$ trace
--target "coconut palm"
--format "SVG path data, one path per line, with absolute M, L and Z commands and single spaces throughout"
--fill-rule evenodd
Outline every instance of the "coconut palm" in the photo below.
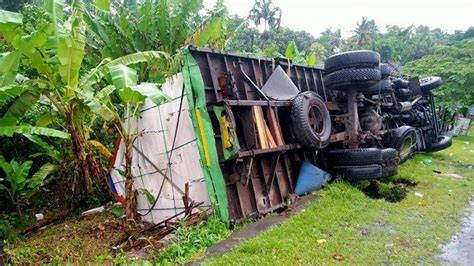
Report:
M 369 19 L 366 17 L 362 17 L 360 23 L 357 23 L 357 27 L 354 31 L 356 34 L 356 41 L 358 46 L 361 47 L 371 44 L 375 39 L 379 31 L 373 19 Z

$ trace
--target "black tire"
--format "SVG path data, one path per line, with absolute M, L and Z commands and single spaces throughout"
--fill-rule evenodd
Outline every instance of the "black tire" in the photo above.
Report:
M 386 166 L 382 166 L 382 178 L 390 177 L 396 175 L 398 172 L 398 165 L 388 165 Z
M 395 149 L 391 148 L 387 148 L 382 150 L 382 178 L 393 176 L 397 174 L 398 170 L 398 151 Z
M 292 105 L 291 113 L 292 129 L 295 136 L 299 143 L 306 148 L 312 149 L 316 148 L 320 149 L 325 147 L 329 144 L 331 133 L 331 120 L 329 112 L 324 102 L 317 93 L 310 91 L 302 92 L 294 98 Z
M 362 180 L 370 180 L 377 179 L 382 177 L 382 166 L 378 164 L 371 164 L 373 165 L 355 166 L 339 166 L 334 168 L 335 172 L 340 175 L 344 179 L 351 181 Z
M 363 86 L 370 86 L 375 84 L 379 81 L 381 77 L 379 69 L 361 68 L 363 69 L 345 69 L 334 72 L 325 76 L 324 83 L 327 88 L 336 90 L 346 88 L 357 88 Z
M 380 64 L 381 78 L 384 79 L 389 77 L 391 73 L 391 71 L 390 67 L 386 64 Z
M 376 84 L 368 87 L 362 90 L 363 89 L 359 89 L 359 91 L 366 95 L 370 95 L 383 94 L 388 93 L 392 91 L 391 81 L 388 79 L 382 79 Z
M 391 140 L 389 146 L 397 150 L 399 156 L 399 160 L 400 164 L 404 162 L 410 158 L 415 150 L 417 142 L 416 131 L 413 127 L 407 126 L 402 126 L 392 131 L 391 136 Z
M 349 68 L 378 68 L 380 63 L 380 55 L 376 52 L 365 50 L 358 51 L 353 51 L 341 53 L 332 56 L 326 59 L 324 66 L 325 66 L 325 73 L 328 74 L 344 69 Z
M 329 163 L 333 166 L 364 165 L 381 163 L 382 159 L 382 154 L 380 149 L 376 148 L 360 148 L 358 149 L 341 149 L 329 150 L 328 155 Z
M 426 141 L 425 146 L 426 144 L 425 152 L 434 152 L 442 150 L 447 148 L 451 146 L 452 144 L 452 138 L 448 136 L 444 135 L 442 136 L 440 136 L 435 142 L 431 141 Z
M 406 81 L 408 80 L 397 78 L 399 79 L 394 80 L 394 87 L 397 89 L 408 88 L 409 86 L 409 81 Z
M 382 161 L 397 160 L 398 156 L 398 151 L 396 149 L 392 148 L 384 148 L 386 149 L 382 149 L 381 153 L 382 159 Z
M 422 92 L 422 93 L 426 94 L 430 92 L 432 90 L 442 85 L 442 80 L 440 77 L 436 76 L 431 76 L 433 77 L 429 77 L 418 80 L 420 81 L 420 88 Z

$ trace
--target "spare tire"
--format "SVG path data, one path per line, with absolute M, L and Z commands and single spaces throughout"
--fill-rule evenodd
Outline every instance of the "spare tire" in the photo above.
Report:
M 382 79 L 376 84 L 368 87 L 364 89 L 359 89 L 359 91 L 366 95 L 384 94 L 392 91 L 391 81 L 388 79 Z
M 412 155 L 415 150 L 417 143 L 416 131 L 413 127 L 407 126 L 402 126 L 392 131 L 390 144 L 389 146 L 397 150 L 398 152 L 400 163 L 405 162 Z
M 386 64 L 380 64 L 381 78 L 384 79 L 389 77 L 391 73 L 391 71 L 390 67 Z
M 324 66 L 325 66 L 325 73 L 328 74 L 344 69 L 349 68 L 378 68 L 380 63 L 380 55 L 376 52 L 365 50 L 361 50 L 357 51 L 351 51 L 337 54 L 330 57 L 326 59 Z
M 297 95 L 293 101 L 291 111 L 291 124 L 292 130 L 296 138 L 301 145 L 306 148 L 324 148 L 329 144 L 331 133 L 331 120 L 329 112 L 322 98 L 316 93 L 312 91 L 307 91 Z
M 434 152 L 442 150 L 447 148 L 451 146 L 452 144 L 452 138 L 448 136 L 444 135 L 443 135 L 439 137 L 434 141 L 427 140 L 425 144 L 426 146 L 427 147 L 423 150 L 426 152 Z
M 338 174 L 344 179 L 351 181 L 362 180 L 370 180 L 377 179 L 382 177 L 382 166 L 378 164 L 371 164 L 373 165 L 353 166 L 342 166 L 334 167 L 334 171 Z
M 329 163 L 333 166 L 339 166 L 344 165 L 342 166 L 353 165 L 361 165 L 376 164 L 382 162 L 382 154 L 380 149 L 376 148 L 360 148 L 356 149 L 336 149 L 328 151 L 328 159 Z
M 325 76 L 324 80 L 324 84 L 327 88 L 335 90 L 343 89 L 343 88 L 347 89 L 358 88 L 364 86 L 370 86 L 375 84 L 379 81 L 381 77 L 379 69 L 362 68 L 360 69 L 345 69 L 334 72 Z
M 431 76 L 433 77 L 429 77 L 423 78 L 419 80 L 420 84 L 420 88 L 422 92 L 422 93 L 426 94 L 430 92 L 432 90 L 442 85 L 442 80 L 440 77 L 436 76 Z

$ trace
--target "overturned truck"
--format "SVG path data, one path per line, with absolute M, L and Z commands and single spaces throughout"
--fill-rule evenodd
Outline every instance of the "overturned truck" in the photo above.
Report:
M 409 89 L 409 82 L 419 89 L 422 83 L 391 76 L 388 66 L 380 64 L 379 54 L 367 50 L 339 54 L 328 59 L 324 69 L 294 64 L 286 59 L 265 59 L 190 47 L 183 50 L 184 64 L 182 73 L 167 81 L 162 90 L 172 98 L 170 102 L 157 106 L 150 101 L 146 101 L 138 118 L 134 122 L 140 135 L 134 145 L 132 173 L 135 189 L 139 192 L 138 211 L 146 219 L 156 223 L 168 218 L 183 216 L 191 204 L 203 211 L 212 206 L 217 210 L 222 220 L 231 222 L 261 215 L 286 206 L 290 196 L 295 193 L 302 165 L 308 164 L 349 180 L 382 178 L 396 174 L 399 161 L 408 158 L 414 151 L 436 146 L 437 141 L 448 141 L 438 131 L 433 99 L 430 92 L 418 95 L 415 90 L 407 97 L 401 98 L 395 84 L 403 83 L 403 89 Z M 117 200 L 124 201 L 124 171 L 123 144 L 118 144 L 107 181 Z

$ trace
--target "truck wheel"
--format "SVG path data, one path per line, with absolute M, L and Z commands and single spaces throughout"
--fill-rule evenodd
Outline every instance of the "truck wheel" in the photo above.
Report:
M 382 177 L 382 169 L 381 165 L 377 164 L 371 164 L 373 165 L 355 166 L 339 166 L 334 168 L 335 172 L 341 175 L 342 178 L 350 181 L 363 180 L 370 180 L 377 179 L 381 177 Z
M 387 161 L 391 161 L 395 160 L 395 162 L 398 158 L 398 153 L 396 149 L 390 148 L 386 148 L 381 150 L 382 161 L 384 162 Z
M 337 54 L 330 57 L 326 59 L 324 66 L 325 66 L 325 73 L 328 74 L 344 69 L 349 68 L 378 68 L 380 63 L 380 55 L 376 52 L 365 50 L 361 50 L 357 51 L 351 51 Z
M 381 77 L 379 69 L 362 68 L 360 69 L 345 69 L 334 72 L 325 76 L 324 80 L 324 84 L 327 88 L 337 90 L 345 88 L 351 88 L 365 86 L 371 86 L 375 84 L 379 81 Z
M 407 126 L 402 126 L 392 131 L 391 141 L 389 146 L 397 150 L 398 152 L 400 163 L 404 162 L 411 157 L 416 147 L 417 142 L 416 131 L 413 127 Z
M 381 78 L 384 79 L 389 77 L 391 73 L 391 71 L 390 67 L 386 64 L 380 64 Z
M 293 101 L 291 111 L 292 129 L 295 136 L 299 143 L 306 148 L 324 148 L 329 144 L 331 132 L 331 120 L 329 112 L 324 102 L 317 93 L 310 91 L 306 91 L 296 96 Z
M 376 84 L 368 87 L 364 89 L 359 89 L 359 91 L 366 95 L 372 95 L 388 93 L 392 91 L 391 85 L 391 81 L 388 79 L 382 79 Z
M 383 165 L 382 168 L 382 178 L 390 177 L 396 175 L 398 172 L 398 165 Z
M 452 145 L 452 141 L 451 137 L 443 135 L 436 139 L 436 141 L 434 142 L 430 140 L 426 141 L 426 147 L 424 151 L 427 152 L 434 152 L 442 150 L 447 148 L 451 146 Z
M 422 92 L 422 93 L 426 94 L 430 91 L 442 85 L 442 80 L 441 78 L 436 76 L 431 76 L 433 77 L 429 77 L 418 80 L 420 81 L 420 88 Z
M 328 155 L 329 163 L 334 166 L 361 165 L 376 164 L 382 162 L 382 154 L 380 149 L 376 148 L 361 148 L 357 149 L 341 149 L 329 150 Z
M 387 148 L 382 150 L 382 178 L 393 176 L 397 174 L 398 170 L 398 153 L 396 149 L 391 148 Z

